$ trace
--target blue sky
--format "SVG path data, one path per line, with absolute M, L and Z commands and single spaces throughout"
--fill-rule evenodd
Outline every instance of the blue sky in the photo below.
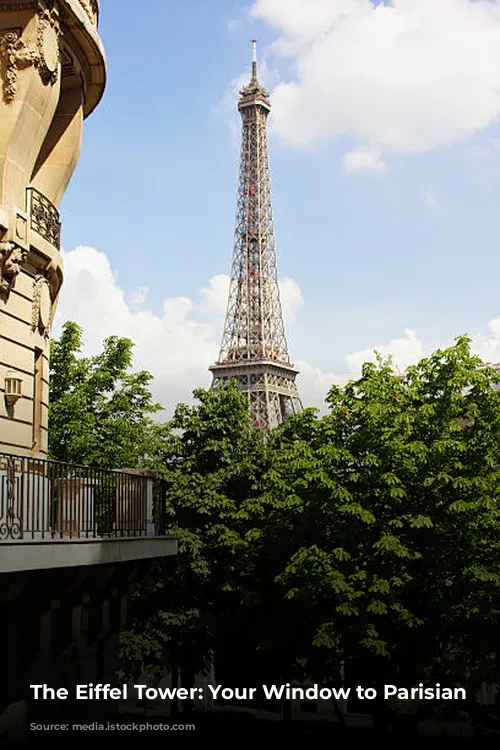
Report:
M 264 82 L 271 88 L 273 108 L 270 145 L 278 261 L 284 289 L 287 330 L 293 360 L 302 365 L 305 402 L 320 404 L 330 381 L 345 379 L 376 346 L 392 351 L 401 367 L 464 332 L 472 336 L 481 355 L 500 359 L 499 228 L 497 218 L 500 201 L 500 2 L 404 0 L 376 4 L 367 0 L 253 0 L 244 6 L 228 0 L 145 1 L 139 10 L 134 0 L 102 1 L 100 31 L 108 58 L 108 84 L 103 102 L 85 124 L 82 155 L 61 207 L 67 278 L 62 295 L 55 333 L 63 319 L 76 319 L 84 326 L 90 350 L 109 333 L 131 336 L 137 343 L 137 365 L 154 371 L 157 392 L 168 409 L 197 385 L 209 385 L 207 367 L 216 355 L 223 322 L 225 280 L 231 261 L 239 148 L 235 137 L 237 84 L 249 70 L 251 38 L 258 38 Z

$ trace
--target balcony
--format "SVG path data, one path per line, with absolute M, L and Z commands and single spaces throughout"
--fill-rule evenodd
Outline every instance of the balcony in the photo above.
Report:
M 41 236 L 54 247 L 60 250 L 61 240 L 61 224 L 58 210 L 44 195 L 34 188 L 28 188 L 27 193 L 28 213 L 30 217 L 30 225 L 31 229 Z
M 176 540 L 165 535 L 165 485 L 152 472 L 111 471 L 40 459 L 16 456 L 0 453 L 0 573 L 25 570 L 88 565 L 147 559 L 175 555 L 177 550 Z

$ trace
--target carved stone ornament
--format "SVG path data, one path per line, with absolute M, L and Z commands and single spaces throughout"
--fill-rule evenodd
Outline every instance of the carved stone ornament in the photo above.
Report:
M 60 55 L 59 46 L 59 38 L 60 34 L 59 17 L 58 11 L 55 7 L 49 11 L 42 2 L 38 2 L 38 9 L 37 51 L 35 63 L 39 70 L 43 82 L 53 84 L 57 81 Z
M 20 247 L 11 242 L 0 242 L 0 296 L 6 299 L 14 286 L 17 277 L 21 270 L 22 266 L 26 260 L 29 251 Z
M 16 99 L 18 84 L 18 75 L 20 71 L 34 65 L 39 71 L 43 84 L 55 84 L 58 78 L 59 62 L 59 40 L 60 34 L 59 15 L 56 7 L 49 11 L 42 1 L 38 0 L 36 4 L 38 23 L 37 30 L 36 45 L 34 49 L 28 46 L 22 39 L 22 30 L 12 28 L 0 30 L 0 54 L 1 72 L 3 84 L 3 99 L 6 104 L 12 103 Z
M 19 71 L 31 66 L 35 63 L 36 55 L 35 51 L 29 50 L 21 38 L 21 30 L 13 29 L 5 29 L 0 31 L 1 72 L 3 84 L 3 98 L 6 104 L 12 103 L 16 97 Z
M 37 275 L 34 281 L 34 289 L 32 315 L 32 328 L 33 332 L 38 331 L 48 338 L 50 334 L 52 307 L 51 295 L 49 285 L 47 279 L 42 275 Z

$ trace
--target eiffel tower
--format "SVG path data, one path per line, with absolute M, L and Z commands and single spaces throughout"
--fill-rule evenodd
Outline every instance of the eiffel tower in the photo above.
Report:
M 248 395 L 251 418 L 254 427 L 267 430 L 281 423 L 288 416 L 303 409 L 295 381 L 298 371 L 290 362 L 281 306 L 274 233 L 269 162 L 267 144 L 267 119 L 271 109 L 269 94 L 258 81 L 257 44 L 253 41 L 252 79 L 240 92 L 238 108 L 242 118 L 242 134 L 235 237 L 229 295 L 224 330 L 218 362 L 209 369 L 213 374 L 212 390 L 217 390 L 224 383 L 233 379 L 238 381 L 243 392 Z

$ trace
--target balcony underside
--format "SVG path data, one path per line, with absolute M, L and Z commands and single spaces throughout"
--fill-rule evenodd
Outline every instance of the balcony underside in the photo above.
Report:
M 82 566 L 137 562 L 177 555 L 177 540 L 167 537 L 128 538 L 57 540 L 36 542 L 32 541 L 22 541 L 0 543 L 0 573 L 21 572 L 59 568 L 69 568 Z

